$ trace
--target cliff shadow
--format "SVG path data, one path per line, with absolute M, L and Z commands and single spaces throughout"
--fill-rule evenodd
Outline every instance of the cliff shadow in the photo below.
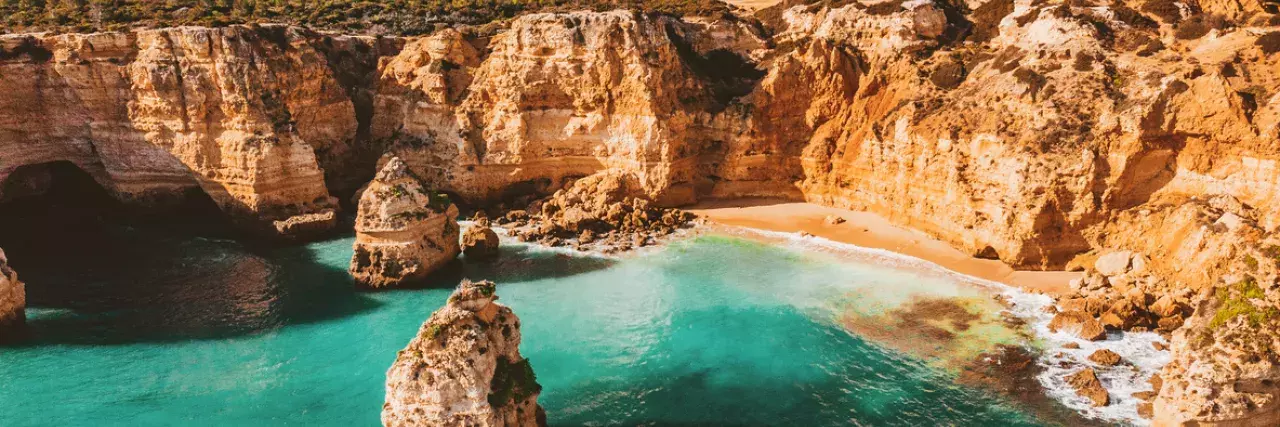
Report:
M 225 338 L 258 333 L 272 329 L 341 318 L 374 309 L 378 304 L 355 290 L 343 264 L 333 260 L 350 256 L 344 252 L 327 256 L 309 247 L 282 247 L 240 242 L 232 238 L 238 234 L 211 200 L 200 192 L 174 215 L 152 218 L 121 214 L 121 207 L 86 173 L 69 164 L 69 168 L 58 166 L 42 192 L 0 204 L 0 243 L 27 289 L 27 327 L 14 347 L 65 344 L 103 345 Z

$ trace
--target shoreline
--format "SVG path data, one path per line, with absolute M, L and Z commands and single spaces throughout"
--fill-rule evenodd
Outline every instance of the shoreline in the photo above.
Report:
M 897 225 L 874 213 L 829 207 L 809 203 L 760 198 L 719 199 L 700 202 L 684 209 L 714 223 L 785 233 L 805 233 L 835 241 L 867 248 L 886 250 L 932 262 L 957 273 L 1006 284 L 1034 293 L 1045 294 L 1056 297 L 1070 292 L 1070 281 L 1081 276 L 1081 272 L 1016 270 L 1000 261 L 976 258 L 922 232 Z M 833 225 L 824 221 L 829 214 L 841 217 L 845 222 Z

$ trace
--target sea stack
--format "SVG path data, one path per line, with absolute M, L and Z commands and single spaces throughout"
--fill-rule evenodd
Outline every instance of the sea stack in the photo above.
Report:
M 509 307 L 496 303 L 495 284 L 487 281 L 475 282 L 464 280 L 449 298 L 446 305 L 431 315 L 405 349 L 401 350 L 387 374 L 386 395 L 382 416 L 383 426 L 546 426 L 545 415 L 536 402 L 541 388 L 528 361 L 521 356 L 518 348 L 521 340 L 520 321 Z
M 428 191 L 419 179 L 407 170 L 405 163 L 398 158 L 391 158 L 361 195 L 355 227 L 357 233 L 350 272 L 360 284 L 373 288 L 382 288 L 422 279 L 457 257 L 460 253 L 457 209 L 446 196 L 434 194 Z
M 18 280 L 17 275 L 9 266 L 4 252 L 0 248 L 0 341 L 9 336 L 25 323 L 25 293 L 24 284 Z

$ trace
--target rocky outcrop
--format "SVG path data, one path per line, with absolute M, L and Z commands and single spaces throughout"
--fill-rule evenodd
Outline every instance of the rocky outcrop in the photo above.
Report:
M 25 288 L 23 283 L 19 281 L 16 273 L 9 265 L 3 250 L 0 250 L 0 340 L 13 336 L 15 331 L 25 323 Z
M 500 255 L 500 239 L 496 232 L 489 227 L 489 221 L 486 217 L 476 221 L 462 236 L 462 247 L 463 252 L 469 260 L 490 260 Z
M 507 306 L 496 303 L 495 283 L 464 280 L 449 298 L 445 306 L 433 313 L 406 347 L 398 353 L 396 360 L 387 373 L 386 398 L 382 413 L 382 424 L 389 427 L 418 426 L 546 426 L 545 414 L 536 401 L 541 389 L 529 361 L 521 356 L 518 348 L 521 340 L 520 320 Z
M 360 284 L 374 288 L 393 286 L 422 279 L 455 259 L 460 253 L 459 239 L 458 210 L 446 196 L 429 191 L 414 174 L 407 169 L 405 163 L 396 158 L 388 162 L 364 191 L 361 197 L 355 227 L 357 233 L 350 272 Z
M 957 6 L 944 2 L 790 2 L 761 13 L 762 23 L 731 16 L 693 19 L 619 11 L 524 15 L 490 38 L 457 28 L 414 39 L 335 38 L 291 27 L 185 28 L 85 35 L 0 36 L 0 167 L 0 180 L 25 166 L 57 161 L 74 162 L 120 199 L 136 205 L 157 205 L 197 187 L 210 195 L 227 213 L 271 234 L 303 233 L 330 226 L 335 186 L 354 187 L 375 162 L 389 163 L 396 155 L 429 187 L 480 207 L 501 207 L 529 240 L 565 244 L 605 240 L 618 247 L 647 244 L 654 228 L 675 227 L 683 219 L 655 210 L 710 197 L 775 196 L 870 211 L 945 240 L 969 252 L 1024 268 L 1062 268 L 1082 253 L 1107 259 L 1075 262 L 1089 271 L 1074 294 L 1058 303 L 1081 332 L 1154 330 L 1171 336 L 1174 359 L 1154 407 L 1157 423 L 1270 421 L 1274 411 L 1266 313 L 1276 307 L 1274 279 L 1261 271 L 1280 220 L 1280 93 L 1280 72 L 1275 9 L 1265 2 L 1020 2 L 989 0 Z
M 636 180 L 625 174 L 607 172 L 576 180 L 570 188 L 558 191 L 548 198 L 534 202 L 529 210 L 507 215 L 502 221 L 510 225 L 515 236 L 522 241 L 536 241 L 550 246 L 573 245 L 581 249 L 598 248 L 608 251 L 623 250 L 645 246 L 688 225 L 694 219 L 692 214 L 675 209 L 655 207 L 648 199 L 629 196 L 635 193 Z
M 1079 395 L 1086 398 L 1095 406 L 1107 406 L 1110 402 L 1109 396 L 1107 391 L 1102 385 L 1094 370 L 1087 368 L 1067 377 L 1068 384 L 1076 390 Z

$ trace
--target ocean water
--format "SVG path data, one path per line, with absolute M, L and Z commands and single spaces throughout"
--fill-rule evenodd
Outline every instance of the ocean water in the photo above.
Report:
M 496 264 L 459 263 L 423 288 L 382 292 L 356 291 L 345 271 L 352 250 L 350 237 L 290 248 L 258 248 L 231 241 L 142 228 L 111 228 L 73 242 L 28 243 L 6 248 L 29 290 L 29 338 L 15 346 L 0 347 L 0 426 L 87 425 L 378 425 L 385 370 L 431 312 L 440 307 L 461 277 L 497 280 L 500 302 L 510 305 L 523 321 L 522 353 L 530 359 L 544 390 L 540 400 L 552 425 L 764 426 L 769 425 L 826 426 L 1041 425 L 1031 414 L 1001 396 L 959 384 L 947 361 L 962 361 L 989 344 L 1018 339 L 991 323 L 979 290 L 958 286 L 946 277 L 725 235 L 694 235 L 661 248 L 619 258 L 575 255 L 509 242 Z M 932 330 L 902 320 L 922 294 L 962 302 L 964 326 L 939 321 Z M 903 336 L 905 343 L 856 332 L 876 330 L 877 323 Z M 911 339 L 923 330 L 956 339 Z

